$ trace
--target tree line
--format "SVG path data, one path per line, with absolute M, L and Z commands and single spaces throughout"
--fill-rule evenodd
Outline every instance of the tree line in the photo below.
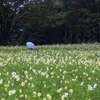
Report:
M 98 41 L 96 42 L 100 43 L 100 0 L 16 0 L 0 0 L 0 45 L 26 45 L 24 44 L 28 41 L 30 41 L 37 45 L 48 44 L 63 43 L 67 44 L 68 43 L 80 43 L 85 42 L 83 43 Z

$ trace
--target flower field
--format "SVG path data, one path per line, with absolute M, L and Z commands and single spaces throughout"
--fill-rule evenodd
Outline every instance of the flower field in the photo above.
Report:
M 69 45 L 46 45 L 38 46 L 33 50 L 29 50 L 28 47 L 24 46 L 14 46 L 16 47 L 11 46 L 11 47 L 7 46 L 5 47 L 1 46 L 0 49 L 0 100 L 100 100 L 100 44 L 76 44 L 72 45 L 68 44 Z

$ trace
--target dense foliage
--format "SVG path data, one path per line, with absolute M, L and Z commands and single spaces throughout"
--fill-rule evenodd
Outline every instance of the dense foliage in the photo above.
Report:
M 89 42 L 93 42 L 95 41 L 100 42 L 100 0 L 53 0 L 16 0 L 18 1 L 12 0 L 1 0 L 0 3 L 0 45 L 26 45 L 24 44 L 28 41 L 30 41 L 36 44 L 46 44 L 65 43 L 74 43 Z

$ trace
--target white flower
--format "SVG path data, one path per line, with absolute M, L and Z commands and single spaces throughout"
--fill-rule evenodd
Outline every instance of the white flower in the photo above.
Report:
M 3 80 L 1 78 L 0 80 L 0 84 L 2 84 Z
M 10 81 L 8 81 L 8 84 L 10 84 Z
M 41 70 L 39 70 L 38 73 L 41 73 Z
M 27 84 L 30 86 L 30 83 Z
M 55 54 L 58 55 L 58 54 L 59 53 Z M 58 45 L 58 44 L 57 43 L 57 45 Z
M 28 73 L 26 76 L 27 80 L 28 78 Z
M 20 77 L 18 77 L 17 76 L 16 81 L 19 81 L 20 79 Z
M 54 73 L 52 72 L 49 74 L 54 75 Z
M 65 85 L 67 82 L 68 81 L 65 81 Z
M 79 70 L 77 69 L 75 69 L 75 72 Z
M 83 72 L 84 75 L 87 73 Z
M 59 69 L 60 73 L 62 70 L 63 69 Z
M 33 67 L 30 67 L 30 71 L 32 68 Z
M 62 80 L 61 79 L 60 84 L 62 84 Z
M 43 60 L 43 57 L 40 58 Z
M 86 75 L 87 76 L 88 76 L 87 72 Z
M 47 78 L 50 76 L 47 74 L 46 77 Z
M 32 93 L 36 95 L 36 92 L 35 91 Z
M 23 81 L 26 83 L 27 81 L 28 80 Z
M 56 77 L 59 78 L 59 76 Z
M 8 94 L 11 96 L 12 95 L 12 91 L 10 90 Z
M 43 81 L 44 84 L 47 82 Z
M 37 71 L 33 69 L 34 74 L 35 72 Z
M 45 73 L 43 72 L 40 73 L 42 74 L 40 75 L 45 76 Z
M 47 94 L 47 97 L 49 100 L 52 99 L 51 95 L 49 94 Z
M 10 73 L 8 72 L 5 74 L 8 75 Z
M 62 79 L 64 79 L 64 76 L 62 76 Z
M 72 93 L 73 93 L 73 89 L 70 89 L 69 92 Z
M 97 84 L 94 84 L 93 88 L 96 88 Z
M 53 82 L 53 86 L 56 86 L 55 82 L 54 84 Z
M 61 88 L 57 90 L 57 93 L 60 93 L 62 90 L 62 86 Z
M 25 98 L 27 98 L 27 95 L 25 95 Z
M 47 72 L 49 70 L 48 66 L 47 68 Z
M 74 79 L 72 79 L 72 81 L 77 81 Z
M 12 87 L 14 84 L 15 83 L 11 83 Z M 8 85 L 8 87 L 9 87 L 9 86 Z
M 66 74 L 66 71 L 63 71 L 63 74 Z
M 31 87 L 34 87 L 34 85 L 35 84 L 31 83 Z
M 37 95 L 38 95 L 39 98 L 41 95 L 40 91 Z
M 44 84 L 44 89 L 46 86 L 46 84 Z
M 33 77 L 30 77 L 29 80 L 31 81 Z
M 26 84 L 23 82 L 22 81 L 21 86 L 24 86 Z
M 92 72 L 93 73 L 95 73 L 94 69 Z
M 64 100 L 64 97 L 66 96 L 62 95 L 61 100 Z
M 28 74 L 28 72 L 26 71 L 24 71 L 24 74 Z
M 78 67 L 81 68 L 81 66 Z
M 0 62 L 0 66 L 3 66 L 3 62 Z
M 15 78 L 16 74 L 16 72 L 12 72 L 12 77 Z
M 12 72 L 12 75 L 16 75 L 16 72 Z
M 70 61 L 69 64 L 72 64 Z
M 18 97 L 23 97 L 23 95 L 21 95 Z
M 92 90 L 92 87 L 89 83 L 88 86 L 88 90 Z
M 76 55 L 75 60 L 77 57 Z
M 15 78 L 19 77 L 19 75 L 16 75 Z
M 20 88 L 19 93 L 22 93 L 22 90 Z
M 66 93 L 65 92 L 64 97 L 68 97 L 68 93 Z
M 16 90 L 12 90 L 12 94 L 15 94 L 16 92 Z
M 81 87 L 84 83 L 85 82 L 81 82 Z

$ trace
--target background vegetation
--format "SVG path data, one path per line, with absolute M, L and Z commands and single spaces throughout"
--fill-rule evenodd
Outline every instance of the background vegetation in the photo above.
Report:
M 0 45 L 26 45 L 24 44 L 28 41 L 30 41 L 37 45 L 46 44 L 65 43 L 65 44 L 70 43 L 80 43 L 85 42 L 83 43 L 92 42 L 96 42 L 94 41 L 100 42 L 100 0 L 53 0 L 16 0 L 18 1 L 12 0 L 0 0 Z

